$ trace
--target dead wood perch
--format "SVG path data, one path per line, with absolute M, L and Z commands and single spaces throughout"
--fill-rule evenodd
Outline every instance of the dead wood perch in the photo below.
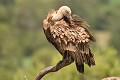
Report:
M 58 62 L 56 66 L 50 66 L 41 71 L 35 78 L 35 80 L 41 80 L 42 78 L 42 77 L 51 72 L 55 72 L 68 65 L 72 63 L 74 61 L 70 61 L 70 63 L 68 59 L 70 58 L 67 59 L 64 59 Z
M 43 70 L 36 76 L 35 80 L 40 80 L 43 76 L 52 71 L 53 67 L 54 66 L 49 66 L 51 67 L 48 67 Z

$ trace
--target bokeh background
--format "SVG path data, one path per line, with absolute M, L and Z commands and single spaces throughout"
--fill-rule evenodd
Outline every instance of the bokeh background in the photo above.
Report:
M 66 5 L 70 7 L 74 13 L 80 16 L 86 20 L 91 27 L 90 29 L 94 35 L 97 40 L 96 44 L 95 42 L 90 44 L 96 61 L 96 66 L 89 68 L 86 64 L 85 67 L 85 71 L 84 75 L 78 73 L 77 71 L 74 63 L 66 67 L 55 73 L 51 73 L 47 75 L 42 79 L 45 80 L 100 80 L 103 78 L 110 76 L 120 76 L 120 22 L 120 0 L 0 0 L 0 80 L 33 80 L 37 73 L 43 69 L 48 66 L 55 65 L 62 57 L 52 45 L 48 43 L 43 32 L 42 27 L 42 22 L 44 18 L 46 18 L 48 10 L 51 9 L 58 9 L 61 5 Z

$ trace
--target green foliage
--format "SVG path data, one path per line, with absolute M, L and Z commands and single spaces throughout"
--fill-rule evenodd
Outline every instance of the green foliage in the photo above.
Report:
M 120 6 L 119 4 L 118 6 L 117 4 L 116 9 L 112 10 L 116 13 L 113 14 L 113 17 L 109 17 L 110 20 L 109 21 L 110 25 L 112 25 L 111 30 L 112 36 L 110 41 L 110 45 L 111 45 L 117 49 L 119 53 L 120 49 L 120 44 L 119 46 L 120 42 L 120 35 L 119 37 L 120 31 L 120 25 L 119 20 L 120 22 L 120 16 L 119 18 L 120 11 L 118 10 Z
M 33 80 L 33 79 L 39 71 L 43 69 L 48 66 L 54 65 L 62 58 L 60 54 L 53 47 L 53 46 L 48 43 L 44 35 L 42 28 L 42 22 L 45 17 L 46 17 L 48 10 L 53 8 L 56 9 L 63 5 L 69 5 L 73 12 L 85 19 L 92 28 L 92 29 L 101 31 L 102 30 L 106 31 L 106 30 L 112 33 L 111 37 L 110 46 L 109 46 L 105 49 L 98 49 L 98 46 L 92 48 L 95 54 L 96 66 L 90 68 L 87 66 L 85 66 L 85 72 L 83 76 L 83 74 L 79 74 L 76 69 L 74 63 L 69 66 L 62 69 L 56 73 L 53 73 L 49 74 L 42 79 L 45 80 L 58 80 L 56 79 L 65 80 L 97 80 L 104 78 L 102 77 L 113 76 L 119 76 L 120 74 L 119 72 L 120 70 L 119 68 L 120 64 L 118 53 L 120 49 L 120 40 L 119 34 L 120 30 L 119 26 L 120 16 L 119 17 L 120 12 L 119 8 L 120 2 L 120 0 L 75 0 L 77 1 L 71 0 L 33 0 L 0 0 L 0 80 Z M 103 35 L 101 39 L 102 41 L 105 40 Z M 115 48 L 110 48 L 112 46 Z

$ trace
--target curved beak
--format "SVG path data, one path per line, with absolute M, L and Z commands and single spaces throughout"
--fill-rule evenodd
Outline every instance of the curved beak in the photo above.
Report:
M 63 15 L 66 17 L 67 17 L 68 21 L 69 20 L 71 19 L 71 15 L 66 9 Z

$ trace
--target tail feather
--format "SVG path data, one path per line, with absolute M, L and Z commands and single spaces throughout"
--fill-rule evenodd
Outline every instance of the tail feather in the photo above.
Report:
M 92 66 L 95 65 L 94 56 L 90 49 L 88 44 L 86 43 L 81 43 L 81 45 L 80 43 L 78 47 L 77 45 L 77 50 L 74 52 L 72 52 L 68 50 L 68 52 L 74 61 L 75 61 L 77 70 L 81 73 L 84 73 L 84 64 L 85 62 L 88 66 Z M 70 47 L 74 45 L 69 45 L 69 47 L 74 48 L 72 47 Z M 75 49 L 73 49 L 73 50 L 74 50 Z
M 81 43 L 79 46 L 78 52 L 76 53 L 77 55 L 77 57 L 75 57 L 80 59 L 75 59 L 76 65 L 77 70 L 81 73 L 84 73 L 84 64 L 85 62 L 88 66 L 92 66 L 95 65 L 94 56 L 90 49 L 88 44 L 86 43 Z
M 77 70 L 81 73 L 84 73 L 84 64 L 78 64 L 76 61 L 76 66 Z

